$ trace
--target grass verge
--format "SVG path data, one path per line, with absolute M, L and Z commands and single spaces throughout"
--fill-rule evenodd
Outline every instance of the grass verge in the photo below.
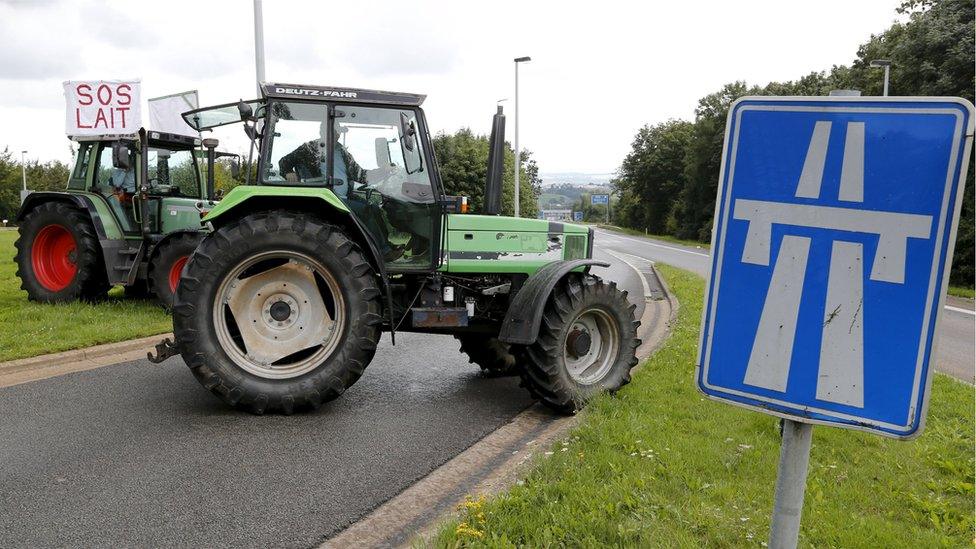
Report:
M 695 248 L 710 249 L 710 244 L 698 241 L 678 238 L 670 235 L 654 234 L 645 234 L 643 231 L 601 223 L 596 226 L 609 230 L 631 235 L 656 239 Z
M 701 313 L 703 281 L 693 274 L 658 264 L 681 305 L 672 336 L 617 396 L 598 399 L 587 408 L 581 425 L 537 460 L 526 478 L 503 495 L 486 501 L 470 501 L 462 507 L 460 519 L 442 528 L 432 543 L 437 547 L 564 547 L 742 547 L 764 545 L 768 532 L 779 447 L 776 418 L 707 400 L 694 388 L 693 375 Z M 974 388 L 938 374 L 934 380 L 926 432 L 914 441 L 902 442 L 853 431 L 816 427 L 800 539 L 801 547 L 960 547 L 972 545 L 974 522 Z
M 976 289 L 968 287 L 953 286 L 949 286 L 947 292 L 948 295 L 953 296 L 964 298 L 973 299 L 976 297 Z
M 120 289 L 113 290 L 105 301 L 96 304 L 80 303 L 49 305 L 28 302 L 26 292 L 20 290 L 20 280 L 16 275 L 16 266 L 14 262 L 16 231 L 0 230 L 0 361 L 4 361 L 159 334 L 170 331 L 172 327 L 169 315 L 152 300 L 124 298 Z

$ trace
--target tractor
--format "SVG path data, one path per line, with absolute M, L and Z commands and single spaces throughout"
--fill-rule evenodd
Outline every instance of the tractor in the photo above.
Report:
M 613 392 L 628 382 L 636 359 L 638 321 L 624 291 L 590 273 L 590 267 L 609 265 L 592 259 L 593 231 L 581 225 L 500 216 L 505 118 L 500 108 L 493 121 L 483 212 L 467 213 L 467 198 L 445 195 L 423 110 L 424 95 L 333 87 L 262 83 L 262 98 L 189 111 L 182 116 L 190 126 L 200 131 L 241 122 L 258 157 L 253 180 L 230 191 L 203 219 L 212 228 L 191 256 L 177 288 L 173 319 L 176 342 L 160 342 L 154 362 L 179 353 L 198 381 L 226 403 L 253 413 L 285 413 L 315 408 L 339 396 L 359 378 L 375 354 L 381 333 L 412 332 L 454 335 L 464 353 L 491 374 L 520 374 L 524 386 L 545 405 L 572 414 L 596 393 Z
M 180 275 L 190 255 L 205 233 L 200 218 L 215 205 L 214 162 L 221 156 L 238 156 L 216 151 L 218 141 L 142 129 L 132 136 L 76 138 L 78 152 L 65 190 L 58 192 L 35 192 L 27 195 L 18 213 L 19 235 L 16 245 L 17 274 L 30 300 L 47 303 L 100 299 L 113 285 L 124 285 L 126 293 L 144 297 L 153 294 L 166 309 L 171 307 Z

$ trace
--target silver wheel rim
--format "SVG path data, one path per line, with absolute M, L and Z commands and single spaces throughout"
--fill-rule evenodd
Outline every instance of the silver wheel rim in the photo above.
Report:
M 620 343 L 617 324 L 609 313 L 601 309 L 592 308 L 582 311 L 571 324 L 563 345 L 563 356 L 567 370 L 571 378 L 579 384 L 588 385 L 601 381 L 611 369 L 616 360 Z M 590 341 L 588 350 L 578 356 L 571 348 L 574 332 L 587 334 Z
M 330 271 L 317 261 L 304 254 L 290 251 L 274 251 L 255 255 L 239 263 L 222 282 L 216 294 L 212 310 L 213 321 L 219 346 L 235 364 L 253 375 L 268 379 L 285 379 L 300 376 L 316 368 L 333 353 L 339 342 L 345 321 L 345 309 L 339 285 Z

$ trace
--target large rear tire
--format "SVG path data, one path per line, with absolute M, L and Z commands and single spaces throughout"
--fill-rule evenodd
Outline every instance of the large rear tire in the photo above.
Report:
M 195 233 L 183 233 L 171 237 L 159 246 L 151 259 L 149 267 L 149 287 L 159 303 L 167 310 L 171 310 L 174 303 L 177 286 L 190 257 L 202 239 L 202 235 Z
M 285 211 L 253 213 L 218 229 L 206 237 L 191 257 L 177 288 L 174 310 L 174 330 L 181 356 L 202 385 L 230 405 L 255 413 L 294 411 L 318 406 L 339 396 L 359 378 L 374 355 L 380 335 L 382 309 L 376 275 L 358 247 L 341 229 L 309 214 Z
M 554 288 L 545 309 L 537 342 L 524 348 L 525 364 L 521 371 L 524 386 L 538 399 L 548 406 L 563 413 L 575 413 L 592 397 L 602 392 L 613 393 L 630 381 L 630 371 L 637 363 L 635 352 L 641 341 L 635 335 L 640 322 L 634 319 L 635 305 L 628 303 L 627 293 L 619 290 L 614 282 L 607 284 L 595 276 L 571 274 Z
M 16 250 L 17 275 L 22 281 L 21 288 L 26 291 L 30 300 L 45 303 L 68 302 L 78 300 L 93 300 L 103 297 L 109 288 L 100 246 L 94 228 L 88 215 L 67 204 L 59 202 L 47 202 L 36 207 L 27 214 L 19 227 L 19 236 L 15 244 Z
M 454 336 L 460 343 L 460 352 L 467 354 L 471 363 L 478 364 L 485 374 L 492 377 L 497 377 L 517 374 L 518 368 L 518 363 L 508 344 L 503 343 L 495 337 L 489 337 L 484 334 L 459 334 Z

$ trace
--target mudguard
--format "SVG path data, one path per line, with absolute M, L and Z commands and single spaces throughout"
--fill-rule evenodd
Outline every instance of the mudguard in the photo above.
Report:
M 609 263 L 592 259 L 580 259 L 567 261 L 557 261 L 546 265 L 530 276 L 521 289 L 512 299 L 507 313 L 502 325 L 498 339 L 504 343 L 526 345 L 534 343 L 538 335 L 545 306 L 556 284 L 568 273 L 580 267 L 593 265 L 605 267 L 609 267 Z
M 29 194 L 20 208 L 16 216 L 16 221 L 22 221 L 25 215 L 35 207 L 41 203 L 54 201 L 69 204 L 89 213 L 98 238 L 102 241 L 109 239 L 122 239 L 121 231 L 117 226 L 114 219 L 103 220 L 91 198 L 83 194 L 53 191 L 37 191 Z M 112 226 L 106 227 L 106 220 Z

